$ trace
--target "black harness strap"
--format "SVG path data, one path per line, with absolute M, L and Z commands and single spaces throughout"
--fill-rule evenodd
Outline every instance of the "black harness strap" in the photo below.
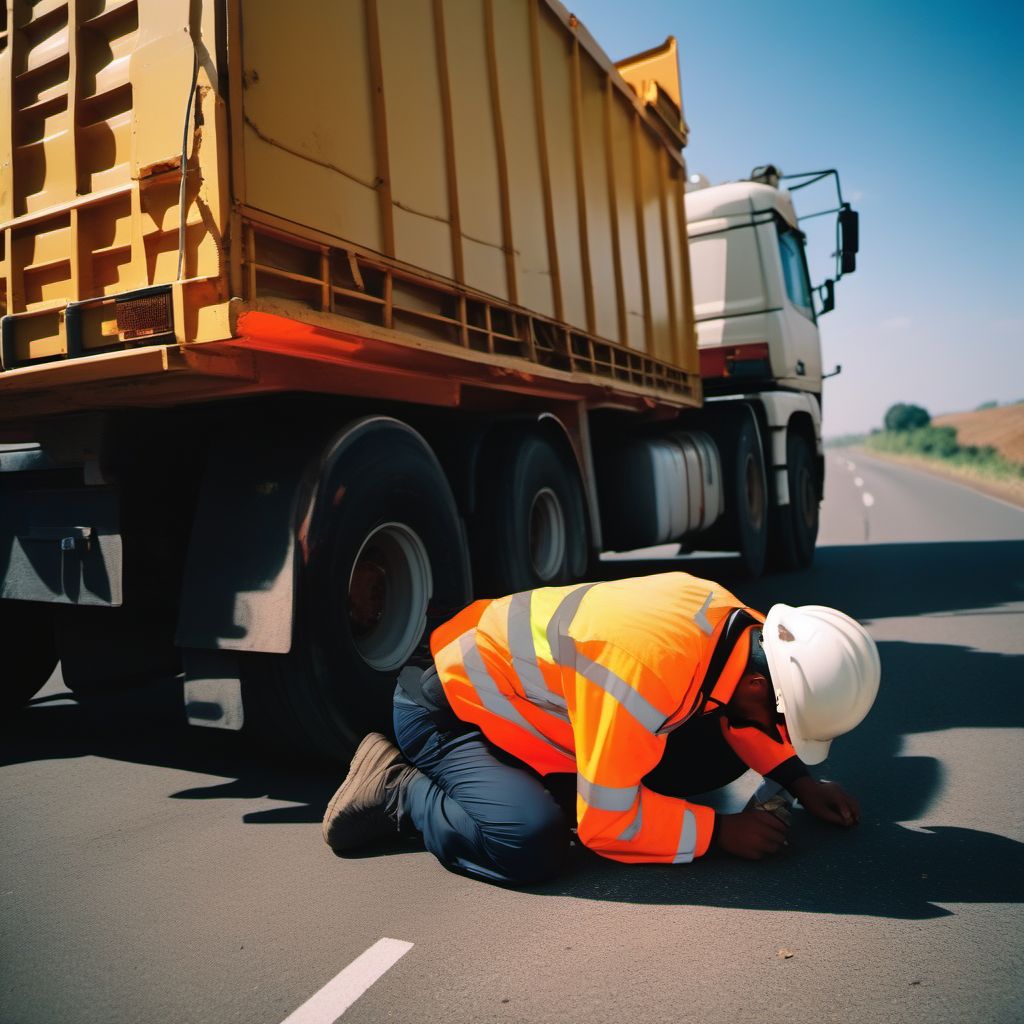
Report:
M 750 627 L 759 625 L 758 620 L 744 608 L 738 608 L 730 612 L 719 640 L 716 645 L 700 688 L 700 701 L 693 713 L 699 713 L 706 705 L 711 693 L 740 639 Z

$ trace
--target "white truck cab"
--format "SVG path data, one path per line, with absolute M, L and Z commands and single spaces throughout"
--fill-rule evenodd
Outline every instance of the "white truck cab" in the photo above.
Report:
M 834 282 L 855 269 L 858 244 L 858 216 L 843 200 L 838 174 L 834 169 L 786 175 L 770 164 L 755 168 L 748 179 L 713 186 L 699 173 L 687 180 L 685 205 L 690 254 L 690 281 L 705 408 L 698 414 L 682 414 L 679 423 L 690 431 L 684 443 L 701 450 L 699 431 L 718 453 L 724 487 L 721 519 L 682 542 L 691 549 L 738 550 L 747 571 L 756 576 L 767 562 L 783 569 L 807 566 L 813 557 L 824 474 L 821 440 L 821 395 L 823 376 L 817 318 L 834 307 Z M 624 79 L 659 118 L 659 129 L 669 144 L 683 149 L 690 131 L 683 114 L 676 43 L 670 36 L 664 44 L 616 63 Z M 836 214 L 835 276 L 812 287 L 805 252 L 805 240 L 791 193 L 831 178 L 839 202 L 833 208 L 802 213 L 802 218 Z M 648 465 L 681 464 L 682 454 L 659 460 L 659 438 L 624 458 Z M 649 470 L 665 498 L 687 489 L 682 474 Z M 648 535 L 666 533 L 649 528 Z
M 745 180 L 688 192 L 686 198 L 694 308 L 705 390 L 708 397 L 758 384 L 820 394 L 822 377 L 821 348 L 804 249 L 804 240 L 789 191 Z
M 709 408 L 732 409 L 723 422 L 733 424 L 740 409 L 748 410 L 757 424 L 759 451 L 746 454 L 747 465 L 736 484 L 732 502 L 736 515 L 732 532 L 748 565 L 757 568 L 761 550 L 779 567 L 807 566 L 813 556 L 824 477 L 821 431 L 822 364 L 818 317 L 834 308 L 834 281 L 855 269 L 858 244 L 858 215 L 844 202 L 835 170 L 785 176 L 771 164 L 755 169 L 750 179 L 712 186 L 700 175 L 691 176 L 686 196 L 693 302 L 703 385 Z M 811 285 L 802 232 L 791 192 L 833 177 L 839 202 L 835 208 L 811 214 L 837 214 L 836 275 L 816 288 Z M 735 448 L 736 438 L 726 432 L 721 447 Z M 764 486 L 759 483 L 758 461 L 764 465 Z M 761 520 L 766 520 L 768 539 L 762 538 Z M 790 189 L 779 187 L 784 178 L 794 182 Z

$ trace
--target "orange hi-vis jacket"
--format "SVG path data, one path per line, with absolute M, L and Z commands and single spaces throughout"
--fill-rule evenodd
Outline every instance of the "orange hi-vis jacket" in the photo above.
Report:
M 747 665 L 751 633 L 764 619 L 716 583 L 675 572 L 639 578 L 536 590 L 474 603 L 432 634 L 431 645 L 438 674 L 451 709 L 462 720 L 476 724 L 491 742 L 542 773 L 576 772 L 578 836 L 585 845 L 604 856 L 626 862 L 685 863 L 706 852 L 715 826 L 713 809 L 651 791 L 641 783 L 664 755 L 668 735 L 693 715 L 728 702 Z M 723 735 L 743 762 L 764 775 L 796 755 L 783 731 L 778 742 L 753 726 L 735 727 L 722 718 Z

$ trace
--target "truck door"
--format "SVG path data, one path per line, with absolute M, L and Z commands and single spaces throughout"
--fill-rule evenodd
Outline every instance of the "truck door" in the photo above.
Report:
M 763 229 L 775 236 L 783 288 L 782 322 L 783 358 L 780 370 L 780 384 L 820 393 L 821 377 L 821 362 L 820 341 L 812 301 L 812 295 L 806 262 L 804 234 L 779 218 L 775 218 L 772 224 Z

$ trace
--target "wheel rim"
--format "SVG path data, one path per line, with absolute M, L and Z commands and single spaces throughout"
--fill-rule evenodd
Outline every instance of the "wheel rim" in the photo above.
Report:
M 748 454 L 746 462 L 746 497 L 748 520 L 754 527 L 760 528 L 765 514 L 765 498 L 763 478 L 758 470 L 757 461 L 753 454 Z
M 531 505 L 529 520 L 530 535 L 529 540 L 531 562 L 534 571 L 541 580 L 547 581 L 555 578 L 564 563 L 566 548 L 566 529 L 564 512 L 557 496 L 551 488 L 543 488 L 537 492 Z
M 373 530 L 364 541 L 354 561 L 348 584 L 348 619 L 355 647 L 367 664 L 379 671 L 392 671 L 403 666 L 416 648 L 425 628 L 427 607 L 432 594 L 433 582 L 429 558 L 423 541 L 412 529 L 401 523 L 386 523 Z

